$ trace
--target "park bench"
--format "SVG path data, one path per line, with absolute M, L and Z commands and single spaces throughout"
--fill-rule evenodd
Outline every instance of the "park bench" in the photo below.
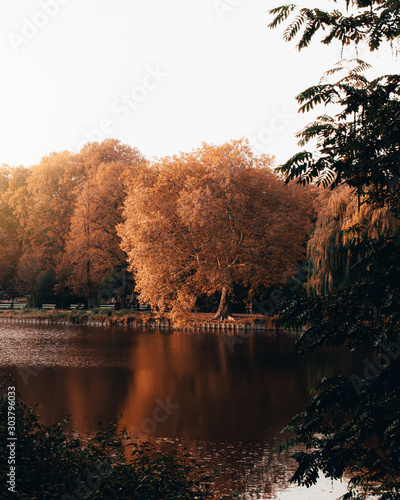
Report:
M 82 305 L 78 304 L 71 304 L 69 308 L 72 310 L 77 310 L 82 309 Z
M 114 309 L 114 305 L 112 304 L 100 304 L 99 307 L 101 309 L 105 309 L 112 310 Z
M 13 305 L 13 309 L 23 309 L 27 307 L 27 304 L 25 303 L 14 303 Z
M 139 311 L 143 311 L 151 309 L 150 308 L 150 306 L 146 304 L 140 304 L 139 307 Z
M 49 310 L 54 309 L 56 308 L 56 304 L 42 304 L 42 309 Z
M 0 305 L 0 309 L 6 310 L 11 309 L 11 303 L 1 303 Z

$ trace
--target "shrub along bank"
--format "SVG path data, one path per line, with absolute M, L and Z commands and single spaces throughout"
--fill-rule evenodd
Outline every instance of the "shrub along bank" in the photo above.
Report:
M 179 457 L 175 454 L 164 455 L 156 450 L 148 443 L 137 443 L 126 432 L 118 430 L 118 420 L 106 427 L 99 422 L 99 427 L 95 435 L 83 440 L 75 433 L 68 432 L 68 419 L 50 426 L 41 425 L 34 407 L 29 407 L 20 402 L 10 381 L 2 380 L 0 390 L 0 498 L 9 499 L 31 500 L 36 499 L 58 499 L 67 500 L 82 499 L 111 500 L 128 499 L 153 500 L 168 499 L 203 500 L 210 498 L 209 489 L 209 481 L 198 474 L 198 468 L 189 455 Z M 9 440 L 11 433 L 13 440 Z

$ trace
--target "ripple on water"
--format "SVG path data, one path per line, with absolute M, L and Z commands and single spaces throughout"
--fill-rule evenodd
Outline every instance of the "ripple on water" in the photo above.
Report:
M 99 329 L 85 331 L 85 340 L 82 341 L 82 328 L 71 326 L 52 326 L 1 324 L 0 329 L 1 346 L 0 351 L 0 366 L 59 367 L 91 367 L 100 366 L 105 367 L 122 366 L 129 363 L 129 358 L 124 355 L 124 350 L 120 349 L 120 355 L 116 357 L 115 354 L 106 349 L 101 349 L 101 339 L 108 335 L 107 331 Z

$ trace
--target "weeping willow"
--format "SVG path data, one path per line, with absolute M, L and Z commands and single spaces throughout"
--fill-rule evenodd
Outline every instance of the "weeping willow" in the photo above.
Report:
M 334 191 L 322 190 L 318 199 L 319 213 L 313 234 L 308 243 L 307 251 L 309 264 L 309 278 L 307 284 L 308 294 L 313 295 L 323 295 L 338 290 L 350 282 L 352 278 L 352 267 L 349 248 L 345 245 L 356 236 L 362 239 L 377 239 L 390 234 L 397 234 L 399 230 L 399 222 L 388 208 L 375 207 L 371 204 L 365 203 L 356 196 L 348 186 L 343 186 Z

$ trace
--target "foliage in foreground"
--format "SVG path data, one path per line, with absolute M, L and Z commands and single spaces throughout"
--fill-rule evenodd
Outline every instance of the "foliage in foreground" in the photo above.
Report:
M 282 6 L 272 9 L 271 13 L 275 16 L 269 27 L 275 28 L 283 22 L 289 20 L 284 33 L 284 41 L 290 41 L 300 34 L 300 39 L 297 45 L 299 50 L 308 46 L 317 33 L 323 31 L 322 43 L 328 45 L 336 39 L 346 46 L 352 42 L 357 45 L 361 42 L 367 43 L 371 51 L 376 50 L 385 42 L 393 44 L 400 35 L 400 21 L 399 14 L 400 8 L 398 0 L 344 0 L 346 8 L 345 15 L 336 8 L 330 12 L 315 8 L 300 8 L 292 4 Z M 355 14 L 350 8 L 356 8 Z
M 279 447 L 280 452 L 292 446 L 302 444 L 305 449 L 294 454 L 298 467 L 292 481 L 309 486 L 317 481 L 319 469 L 333 480 L 348 475 L 350 492 L 348 498 L 364 498 L 363 492 L 376 494 L 382 500 L 400 499 L 400 358 L 400 253 L 398 240 L 385 238 L 384 240 L 358 242 L 351 239 L 349 245 L 364 247 L 365 257 L 360 259 L 359 266 L 369 265 L 362 279 L 358 279 L 339 291 L 311 298 L 299 296 L 282 305 L 282 314 L 288 328 L 297 328 L 301 325 L 309 325 L 298 340 L 297 346 L 303 350 L 311 350 L 323 345 L 335 347 L 345 344 L 353 350 L 365 352 L 366 356 L 363 365 L 348 378 L 338 377 L 322 380 L 314 387 L 314 395 L 304 411 L 293 418 L 285 430 L 297 436 Z M 362 492 L 356 496 L 356 487 Z
M 138 443 L 130 439 L 126 432 L 118 430 L 118 421 L 106 427 L 99 422 L 99 429 L 94 436 L 84 441 L 78 435 L 69 435 L 67 431 L 68 419 L 51 426 L 40 425 L 35 409 L 20 402 L 16 404 L 16 464 L 16 493 L 7 491 L 7 481 L 9 450 L 6 445 L 7 441 L 7 394 L 3 385 L 0 408 L 0 469 L 1 475 L 0 498 L 37 499 L 61 499 L 65 500 L 82 499 L 131 499 L 146 500 L 175 499 L 196 499 L 201 500 L 209 498 L 207 479 L 197 477 L 195 464 L 187 454 L 182 460 L 175 455 L 166 456 L 159 453 L 148 443 Z
M 399 179 L 400 167 L 400 75 L 385 75 L 370 81 L 362 74 L 369 66 L 356 59 L 356 67 L 338 81 L 330 82 L 331 77 L 344 70 L 342 64 L 327 73 L 321 82 L 301 93 L 297 98 L 302 112 L 311 111 L 320 103 L 327 107 L 335 103 L 335 116 L 322 115 L 298 134 L 302 148 L 312 140 L 316 140 L 316 152 L 303 151 L 296 154 L 281 167 L 287 182 L 294 180 L 303 185 L 312 183 L 333 189 L 345 185 L 353 197 L 349 205 L 343 204 L 339 194 L 318 220 L 311 255 L 316 271 L 308 284 L 314 295 L 299 295 L 280 306 L 286 327 L 304 330 L 298 342 L 299 349 L 310 350 L 323 345 L 335 347 L 343 345 L 365 353 L 364 366 L 349 378 L 339 377 L 320 380 L 314 390 L 314 396 L 303 412 L 293 418 L 285 430 L 296 436 L 279 447 L 280 451 L 296 446 L 303 445 L 294 455 L 299 465 L 291 481 L 308 486 L 316 482 L 319 470 L 332 479 L 349 477 L 348 492 L 343 498 L 364 498 L 371 493 L 381 500 L 400 499 L 400 246 L 398 234 L 400 215 Z M 274 15 L 271 28 L 288 21 L 284 37 L 287 42 L 300 36 L 298 49 L 307 47 L 316 34 L 326 30 L 322 42 L 327 45 L 338 39 L 343 45 L 368 43 L 371 50 L 375 50 L 384 42 L 397 43 L 400 37 L 400 2 L 390 0 L 346 0 L 347 13 L 327 12 L 317 9 L 296 9 L 294 5 L 282 6 L 270 12 Z M 351 202 L 357 210 L 352 212 Z

